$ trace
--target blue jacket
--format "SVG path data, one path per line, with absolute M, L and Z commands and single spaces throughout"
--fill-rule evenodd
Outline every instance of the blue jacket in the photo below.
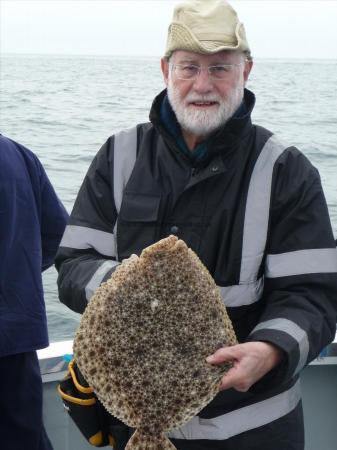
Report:
M 0 357 L 7 355 L 31 351 L 48 346 L 48 339 L 46 315 L 44 302 L 41 272 L 51 266 L 64 230 L 68 216 L 66 211 L 57 196 L 38 158 L 30 151 L 21 145 L 5 137 L 0 134 Z

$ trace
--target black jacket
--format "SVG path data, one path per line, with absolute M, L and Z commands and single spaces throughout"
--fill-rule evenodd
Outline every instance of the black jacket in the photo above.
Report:
M 161 123 L 159 112 L 165 91 L 155 99 L 150 116 L 151 123 L 137 125 L 137 158 L 124 188 L 121 204 L 117 205 L 115 180 L 119 175 L 114 145 L 118 135 L 110 137 L 100 150 L 90 167 L 77 198 L 70 220 L 69 237 L 66 232 L 57 257 L 60 299 L 75 311 L 83 312 L 91 287 L 108 278 L 118 262 L 173 232 L 196 252 L 221 289 L 239 341 L 261 340 L 270 342 L 282 348 L 286 356 L 282 364 L 244 394 L 231 390 L 220 394 L 199 416 L 212 418 L 276 396 L 294 388 L 300 370 L 313 359 L 334 337 L 336 321 L 337 277 L 337 253 L 318 172 L 297 148 L 281 144 L 271 132 L 251 123 L 250 113 L 254 105 L 254 94 L 245 90 L 246 113 L 229 121 L 224 127 L 210 137 L 207 157 L 195 164 L 183 154 L 170 134 Z M 98 250 L 100 238 L 115 241 L 108 251 Z

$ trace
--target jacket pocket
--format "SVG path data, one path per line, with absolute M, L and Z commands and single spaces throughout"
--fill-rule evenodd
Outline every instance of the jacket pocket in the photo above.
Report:
M 158 240 L 160 233 L 160 224 L 159 215 L 161 199 L 160 195 L 147 194 L 143 194 L 132 192 L 125 192 L 122 201 L 120 213 L 117 222 L 117 242 L 118 256 L 119 260 L 129 257 L 133 253 L 139 255 L 144 248 L 154 243 Z
M 123 221 L 140 223 L 138 222 L 152 222 L 157 220 L 159 211 L 160 201 L 160 195 L 145 194 L 141 194 L 130 192 L 125 192 L 123 198 L 120 213 L 120 219 Z

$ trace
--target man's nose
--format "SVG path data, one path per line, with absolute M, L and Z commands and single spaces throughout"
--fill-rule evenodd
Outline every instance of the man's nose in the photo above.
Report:
M 211 79 L 210 78 L 209 73 L 207 68 L 203 67 L 201 69 L 199 74 L 194 81 L 193 87 L 195 91 L 202 93 L 208 92 L 212 90 L 213 88 L 213 84 Z

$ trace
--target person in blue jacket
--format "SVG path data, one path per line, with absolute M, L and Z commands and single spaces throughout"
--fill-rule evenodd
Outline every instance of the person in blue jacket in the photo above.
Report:
M 68 218 L 67 213 L 57 196 L 38 158 L 28 149 L 10 139 L 0 135 L 0 446 L 2 450 L 51 450 L 52 446 L 44 428 L 42 418 L 42 383 L 36 351 L 49 345 L 41 272 L 52 265 Z

